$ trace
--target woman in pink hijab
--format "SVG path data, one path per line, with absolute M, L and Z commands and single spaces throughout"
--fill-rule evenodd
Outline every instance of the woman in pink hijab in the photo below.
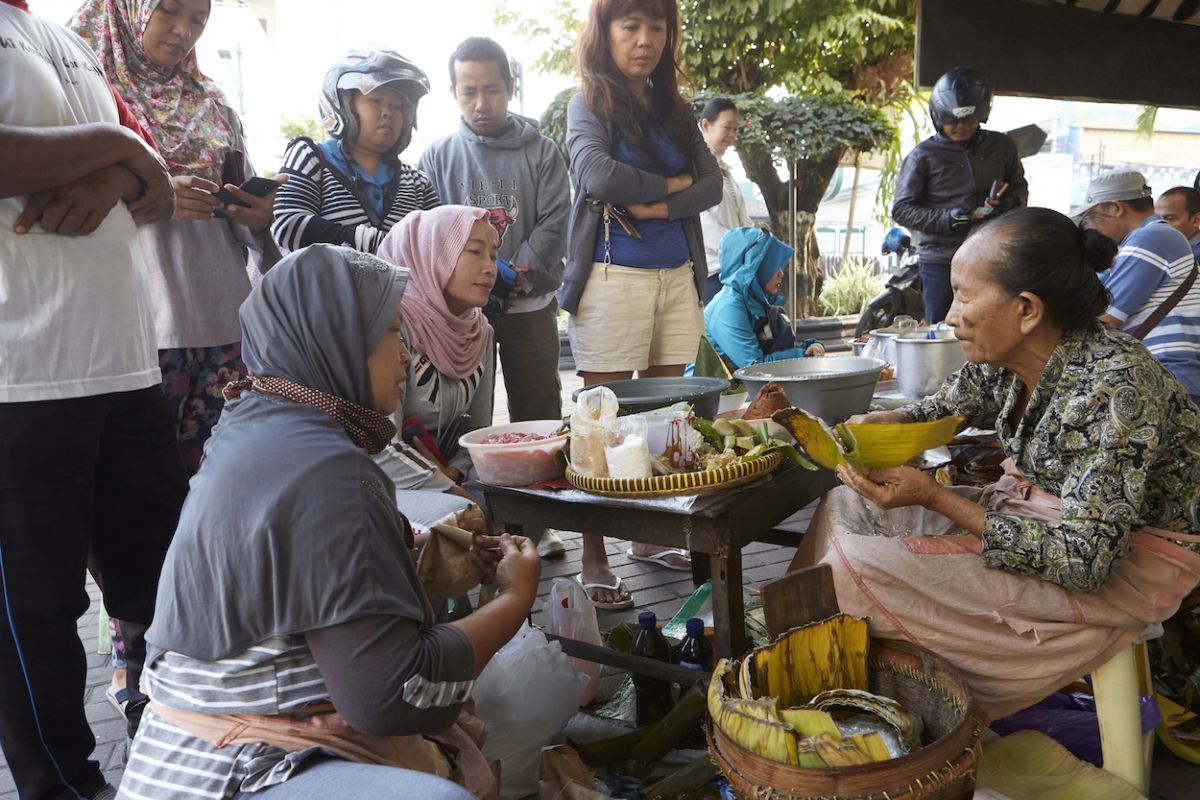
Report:
M 493 412 L 494 356 L 492 332 L 482 312 L 496 278 L 497 238 L 482 209 L 451 205 L 410 213 L 387 234 L 377 254 L 383 259 L 411 270 L 402 306 L 404 336 L 413 355 L 407 373 L 403 405 L 398 415 L 402 437 L 428 458 L 443 458 L 432 473 L 409 470 L 406 463 L 391 464 L 386 470 L 400 489 L 445 490 L 463 481 L 470 466 L 470 456 L 456 444 L 463 433 L 491 425 Z M 436 451 L 422 438 L 426 431 Z

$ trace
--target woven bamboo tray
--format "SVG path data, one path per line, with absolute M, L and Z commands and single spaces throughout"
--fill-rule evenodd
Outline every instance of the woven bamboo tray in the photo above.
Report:
M 814 798 L 840 800 L 968 800 L 973 796 L 977 761 L 981 750 L 980 727 L 972 712 L 968 687 L 958 671 L 939 657 L 906 642 L 872 639 L 869 655 L 870 691 L 896 699 L 924 720 L 926 744 L 904 757 L 867 765 L 839 768 L 803 768 L 774 762 L 743 749 L 709 723 L 708 730 L 709 754 L 741 796 L 765 800 L 808 800 Z
M 781 455 L 777 452 L 772 452 L 760 458 L 712 470 L 679 473 L 639 479 L 621 479 L 588 477 L 575 472 L 568 466 L 565 477 L 571 485 L 581 490 L 602 495 L 624 497 L 658 497 L 685 494 L 698 494 L 723 490 L 754 479 L 775 469 L 781 461 Z

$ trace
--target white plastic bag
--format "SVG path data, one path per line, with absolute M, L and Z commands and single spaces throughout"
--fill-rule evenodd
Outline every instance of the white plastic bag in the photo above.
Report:
M 612 390 L 604 386 L 598 386 L 583 391 L 576 400 L 576 405 L 570 419 L 570 456 L 572 469 L 582 475 L 594 477 L 609 477 L 608 469 L 604 451 L 604 447 L 619 444 L 620 440 L 615 428 L 618 409 L 618 402 Z
M 475 683 L 473 695 L 476 703 L 476 716 L 490 726 L 483 753 L 502 762 L 500 795 L 503 800 L 514 800 L 538 792 L 538 772 L 541 750 L 561 731 L 576 712 L 580 695 L 587 681 L 557 643 L 550 643 L 541 631 L 529 627 L 527 623 L 490 661 Z
M 549 633 L 597 645 L 603 644 L 598 624 L 596 609 L 586 590 L 577 581 L 556 577 L 552 582 L 546 609 L 546 629 Z M 579 706 L 588 705 L 597 695 L 602 664 L 572 657 L 575 667 L 589 679 L 579 698 Z

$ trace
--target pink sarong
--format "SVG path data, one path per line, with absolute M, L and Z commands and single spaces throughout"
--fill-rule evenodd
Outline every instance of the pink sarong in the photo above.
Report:
M 1200 537 L 1147 527 L 1133 534 L 1130 556 L 1113 571 L 1098 591 L 1090 594 L 1075 592 L 1037 578 L 989 568 L 982 562 L 980 537 L 964 533 L 950 519 L 917 506 L 883 511 L 847 487 L 838 487 L 824 496 L 807 534 L 815 539 L 815 560 L 832 566 L 839 605 L 844 612 L 869 617 L 872 636 L 906 640 L 937 653 L 960 669 L 970 684 L 979 714 L 989 721 L 1024 708 L 1102 664 L 1139 637 L 1146 627 L 1170 617 L 1200 578 L 1200 554 L 1167 540 L 1200 541 Z M 996 512 L 1047 521 L 1060 519 L 1061 500 L 1030 483 L 1007 463 L 1005 477 L 982 490 L 960 486 L 953 490 Z

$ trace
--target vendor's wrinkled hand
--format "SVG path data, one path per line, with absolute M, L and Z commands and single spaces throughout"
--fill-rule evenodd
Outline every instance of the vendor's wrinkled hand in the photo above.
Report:
M 213 194 L 220 189 L 216 183 L 196 176 L 173 176 L 171 182 L 175 191 L 176 203 L 172 220 L 193 219 L 211 219 L 215 211 L 221 207 L 221 203 Z
M 810 357 L 820 357 L 825 355 L 826 351 L 822 343 L 814 343 L 806 349 L 804 355 Z
M 259 197 L 244 191 L 234 184 L 228 183 L 223 187 L 235 197 L 250 205 L 224 204 L 220 206 L 220 210 L 233 221 L 246 227 L 253 233 L 261 233 L 268 230 L 273 221 L 273 210 L 276 190 L 265 196 Z M 284 175 L 274 179 L 280 185 L 288 180 L 290 176 Z
M 502 557 L 497 568 L 495 580 L 498 595 L 511 593 L 520 595 L 531 604 L 535 598 L 541 567 L 541 560 L 533 543 L 529 538 L 504 534 L 499 538 Z
M 930 506 L 935 495 L 941 488 L 931 476 L 919 470 L 909 467 L 899 467 L 869 470 L 865 476 L 849 465 L 844 463 L 837 467 L 837 475 L 843 483 L 882 509 L 888 509 L 912 506 Z

